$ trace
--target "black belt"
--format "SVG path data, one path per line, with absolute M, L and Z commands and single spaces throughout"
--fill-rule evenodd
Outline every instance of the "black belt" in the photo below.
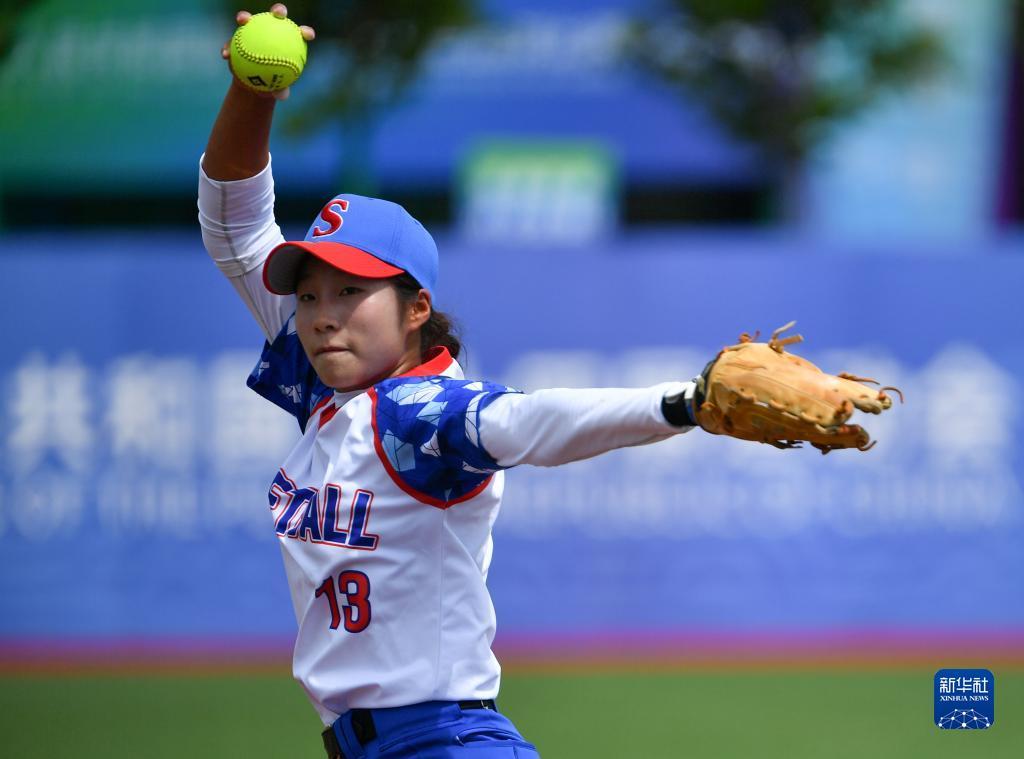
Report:
M 352 709 L 351 714 L 351 722 L 354 735 L 361 745 L 365 745 L 377 737 L 377 732 L 370 709 Z M 331 725 L 327 727 L 322 734 L 323 743 L 329 759 L 346 759 Z M 459 701 L 458 705 L 462 710 L 482 709 L 497 710 L 494 700 L 489 699 L 485 700 L 477 700 Z

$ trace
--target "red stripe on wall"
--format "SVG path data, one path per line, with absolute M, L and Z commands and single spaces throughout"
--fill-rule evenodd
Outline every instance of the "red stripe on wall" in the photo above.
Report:
M 1024 630 L 863 630 L 778 632 L 692 631 L 650 633 L 616 632 L 576 634 L 501 634 L 495 642 L 495 651 L 506 672 L 648 671 L 786 669 L 878 669 L 967 667 L 1024 670 Z M 0 674 L 159 674 L 191 676 L 257 672 L 290 675 L 291 640 L 278 638 L 235 640 L 198 638 L 140 639 L 78 639 L 0 638 Z
M 64 639 L 28 638 L 0 638 L 0 674 L 125 674 L 212 675 L 235 672 L 249 672 L 290 674 L 293 640 L 272 638 L 239 641 L 201 638 L 146 639 L 138 638 Z
M 517 670 L 651 669 L 864 668 L 934 667 L 1024 668 L 1024 630 L 962 630 L 861 629 L 832 631 L 698 631 L 651 633 L 642 632 L 602 633 L 578 635 L 499 635 L 495 649 L 505 668 Z

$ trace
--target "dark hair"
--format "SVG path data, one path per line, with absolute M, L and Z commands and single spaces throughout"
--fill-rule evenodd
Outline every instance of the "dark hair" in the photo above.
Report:
M 427 322 L 420 328 L 421 346 L 421 354 L 425 354 L 430 348 L 437 346 L 445 347 L 453 358 L 457 359 L 462 348 L 461 340 L 458 334 L 460 330 L 457 322 L 453 317 L 432 307 L 431 314 Z M 421 288 L 419 282 L 406 272 L 391 278 L 399 297 L 400 302 L 404 305 L 409 304 L 415 301 Z

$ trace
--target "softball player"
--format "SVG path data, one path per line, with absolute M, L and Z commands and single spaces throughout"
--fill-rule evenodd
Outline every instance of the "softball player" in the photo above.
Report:
M 330 757 L 536 757 L 536 750 L 495 707 L 501 670 L 490 648 L 495 632 L 494 610 L 485 584 L 492 553 L 491 530 L 503 495 L 504 469 L 523 463 L 553 467 L 620 447 L 650 443 L 693 428 L 687 405 L 694 383 L 670 382 L 644 389 L 547 389 L 527 394 L 495 383 L 466 379 L 457 361 L 460 345 L 433 304 L 438 273 L 437 249 L 429 233 L 401 207 L 385 200 L 342 194 L 325 203 L 302 241 L 285 241 L 274 219 L 269 134 L 276 98 L 253 93 L 232 80 L 199 168 L 199 217 L 206 249 L 258 321 L 268 340 L 248 386 L 295 416 L 303 433 L 269 487 L 269 524 L 279 538 L 298 626 L 292 669 L 325 724 L 324 741 Z

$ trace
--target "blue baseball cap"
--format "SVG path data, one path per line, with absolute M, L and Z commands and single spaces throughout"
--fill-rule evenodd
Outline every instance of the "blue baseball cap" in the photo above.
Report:
M 433 295 L 438 273 L 438 256 L 436 244 L 427 230 L 400 205 L 386 200 L 342 193 L 326 204 L 311 225 L 303 241 L 283 242 L 271 251 L 263 267 L 263 282 L 269 291 L 283 295 L 295 293 L 300 266 L 306 255 L 312 255 L 345 272 L 369 278 L 384 278 L 407 273 Z

